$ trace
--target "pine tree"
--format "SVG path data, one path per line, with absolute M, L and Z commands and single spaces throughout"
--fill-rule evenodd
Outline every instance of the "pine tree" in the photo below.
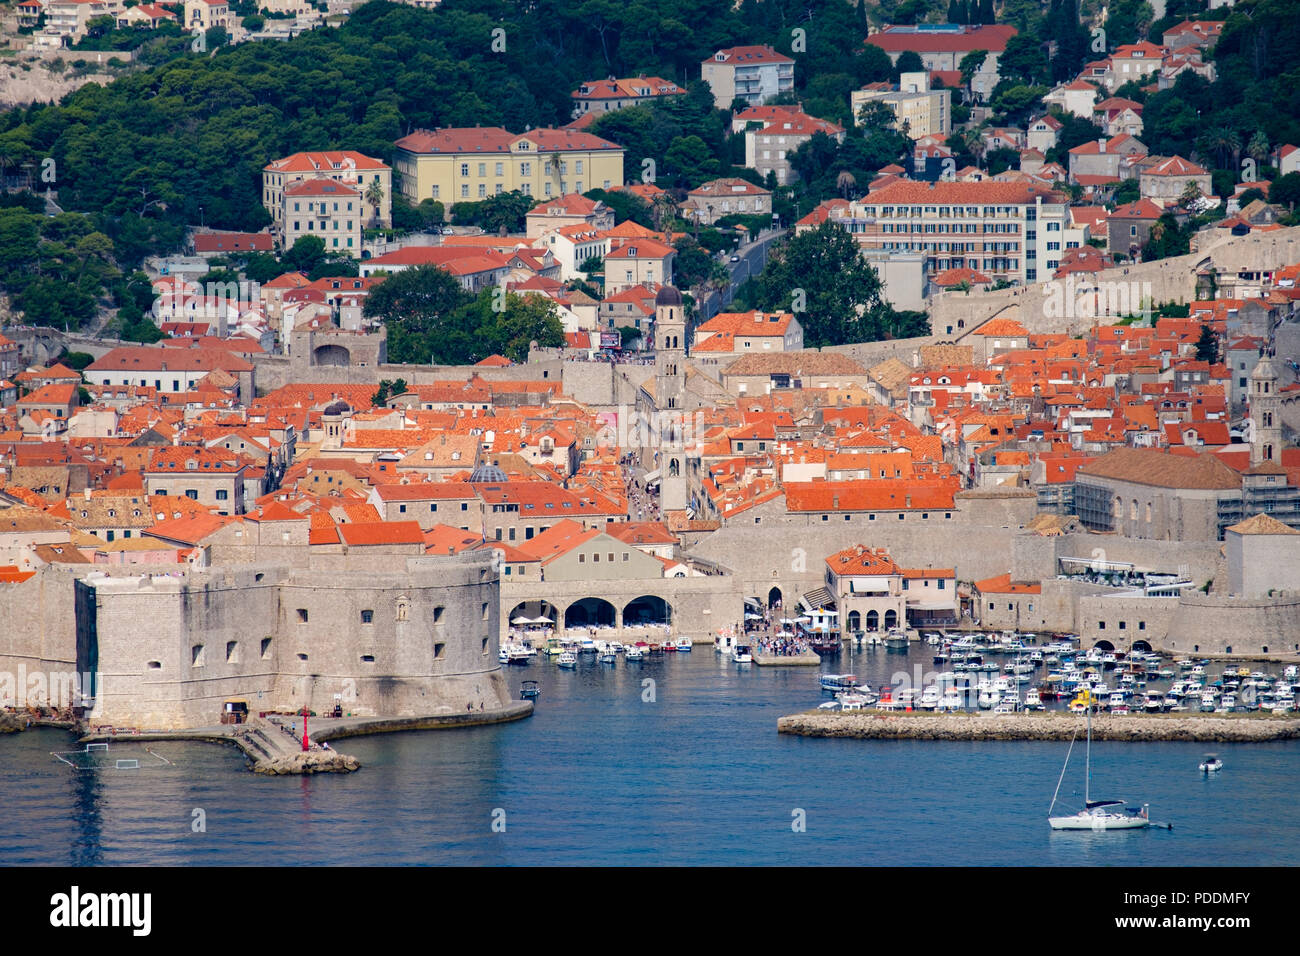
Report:
M 964 9 L 961 0 L 950 0 L 948 11 L 948 22 L 952 24 L 961 24 L 965 23 Z
M 994 9 L 993 0 L 979 0 L 979 17 L 978 22 L 981 24 L 994 24 L 996 21 Z

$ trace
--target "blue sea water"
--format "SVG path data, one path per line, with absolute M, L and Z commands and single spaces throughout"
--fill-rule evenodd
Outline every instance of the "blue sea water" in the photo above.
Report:
M 512 686 L 536 678 L 542 690 L 534 717 L 507 725 L 344 739 L 335 745 L 364 764 L 357 774 L 272 779 L 248 773 L 238 751 L 209 744 L 155 743 L 151 747 L 171 765 L 74 770 L 49 753 L 76 748 L 68 734 L 42 729 L 0 737 L 0 864 L 129 865 L 778 865 L 1300 865 L 1300 742 L 1219 746 L 1226 769 L 1208 780 L 1196 771 L 1203 744 L 1093 744 L 1093 796 L 1151 803 L 1151 818 L 1174 823 L 1173 831 L 1052 833 L 1044 819 L 1065 757 L 1066 745 L 1028 742 L 958 743 L 808 739 L 777 735 L 776 719 L 822 701 L 813 669 L 739 666 L 703 648 L 641 664 L 584 662 L 573 672 L 542 662 L 508 669 Z M 910 657 L 878 649 L 824 665 L 825 670 L 853 670 L 876 686 L 891 673 L 929 659 L 920 647 Z M 1076 746 L 1057 809 L 1073 812 L 1083 800 L 1083 747 Z M 112 745 L 112 759 L 148 756 L 134 743 Z M 195 832 L 196 809 L 206 828 Z

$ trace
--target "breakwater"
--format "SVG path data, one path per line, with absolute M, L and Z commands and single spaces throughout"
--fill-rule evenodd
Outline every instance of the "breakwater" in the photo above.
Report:
M 845 713 L 808 712 L 778 718 L 778 733 L 811 737 L 953 741 L 1069 741 L 1073 736 L 1084 736 L 1084 718 L 1077 715 L 1058 713 L 987 715 L 947 715 L 856 712 Z M 1093 716 L 1092 735 L 1095 740 L 1130 742 L 1176 741 L 1216 743 L 1270 741 L 1300 739 L 1300 718 L 1244 715 L 1191 715 Z

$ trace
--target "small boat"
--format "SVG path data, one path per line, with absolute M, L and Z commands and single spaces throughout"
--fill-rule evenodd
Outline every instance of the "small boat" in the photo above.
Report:
M 693 643 L 690 639 L 682 638 L 675 641 L 675 649 L 679 652 L 691 652 L 693 648 Z
M 523 681 L 520 693 L 520 699 L 530 699 L 540 697 L 540 690 L 539 683 L 534 680 Z
M 1207 774 L 1220 771 L 1223 767 L 1223 762 L 1217 755 L 1207 754 L 1205 761 L 1199 764 L 1199 770 L 1203 773 Z
M 819 683 L 822 689 L 835 691 L 856 688 L 859 683 L 858 678 L 852 674 L 821 674 L 819 678 Z
M 640 663 L 644 657 L 644 652 L 640 646 L 634 645 L 627 648 L 625 654 L 625 660 L 630 663 L 635 662 Z
M 908 647 L 908 638 L 906 632 L 898 628 L 894 628 L 888 631 L 885 640 L 885 645 L 889 648 L 901 649 Z
M 571 669 L 576 668 L 577 662 L 577 655 L 570 651 L 565 651 L 557 658 L 557 665 L 562 668 Z
M 753 659 L 752 654 L 752 648 L 747 645 L 736 645 L 732 650 L 731 660 L 735 663 L 752 663 Z
M 601 653 L 599 659 L 601 663 L 613 664 L 617 662 L 617 656 L 615 652 L 607 649 L 605 652 Z
M 508 664 L 510 660 L 508 648 L 504 647 L 500 647 L 498 655 L 498 660 L 500 664 Z

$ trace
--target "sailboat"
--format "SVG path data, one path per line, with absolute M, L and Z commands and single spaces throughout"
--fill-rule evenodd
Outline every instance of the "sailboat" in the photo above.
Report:
M 1149 818 L 1149 805 L 1144 804 L 1140 810 L 1126 808 L 1125 801 L 1113 800 L 1090 800 L 1090 761 L 1092 698 L 1085 689 L 1087 716 L 1086 773 L 1085 778 L 1085 808 L 1074 815 L 1055 817 L 1051 815 L 1068 765 L 1073 746 L 1073 739 L 1049 812 L 1048 822 L 1052 830 L 1121 830 L 1146 828 L 1151 826 Z

